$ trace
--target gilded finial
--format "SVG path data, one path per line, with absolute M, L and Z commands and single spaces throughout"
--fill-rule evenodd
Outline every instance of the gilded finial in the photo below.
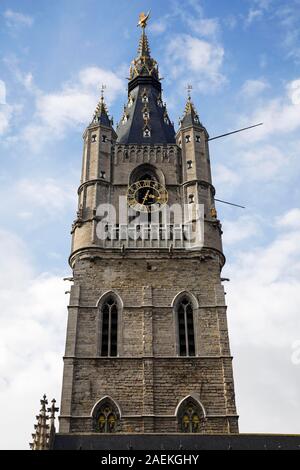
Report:
M 139 17 L 139 21 L 137 25 L 139 28 L 139 26 L 143 29 L 145 29 L 146 26 L 150 16 L 150 9 L 149 11 L 146 15 L 144 12 L 140 13 Z

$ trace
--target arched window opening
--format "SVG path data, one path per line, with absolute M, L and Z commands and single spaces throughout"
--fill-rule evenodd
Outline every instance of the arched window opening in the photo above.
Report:
M 117 303 L 113 296 L 109 296 L 103 304 L 101 310 L 102 315 L 101 344 L 101 356 L 117 356 L 117 335 L 118 325 L 118 310 Z
M 131 185 L 139 181 L 145 180 L 146 179 L 150 179 L 153 181 L 159 182 L 160 184 L 165 185 L 165 179 L 163 174 L 161 170 L 147 163 L 144 163 L 135 168 L 132 172 L 129 179 L 129 185 Z
M 115 404 L 111 399 L 107 398 L 100 402 L 100 403 L 93 414 L 94 422 L 94 427 L 95 431 L 102 433 L 112 433 L 117 432 L 119 423 L 120 417 L 117 406 Z
M 199 433 L 203 431 L 204 416 L 203 411 L 200 405 L 192 398 L 187 398 L 181 405 L 178 411 L 177 417 L 178 419 L 178 427 L 180 432 L 189 433 Z
M 180 301 L 177 307 L 177 316 L 178 332 L 179 354 L 181 356 L 195 356 L 195 345 L 194 330 L 193 309 L 191 301 L 185 296 Z

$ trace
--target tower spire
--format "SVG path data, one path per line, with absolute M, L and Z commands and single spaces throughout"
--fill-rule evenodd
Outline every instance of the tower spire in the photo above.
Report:
M 193 88 L 192 85 L 188 84 L 186 90 L 187 88 L 187 98 L 185 106 L 183 118 L 180 121 L 181 126 L 195 125 L 201 125 L 199 118 L 199 116 L 191 97 L 191 92 Z
M 145 31 L 150 15 L 150 11 L 146 14 L 142 12 L 139 16 L 139 21 L 137 26 L 141 26 L 142 32 L 139 42 L 138 50 L 138 54 L 136 58 L 132 61 L 130 69 L 130 82 L 137 77 L 145 77 L 149 76 L 153 77 L 157 80 L 159 80 L 159 75 L 157 63 L 151 56 L 149 44 L 147 36 Z
M 128 89 L 128 102 L 124 109 L 121 120 L 117 127 L 118 142 L 123 144 L 132 143 L 154 144 L 154 142 L 165 143 L 175 143 L 175 133 L 173 124 L 169 118 L 167 110 L 162 100 L 162 90 L 157 62 L 151 56 L 149 44 L 146 32 L 146 28 L 150 13 L 140 13 L 138 25 L 142 30 L 136 58 L 131 62 Z
M 112 125 L 112 121 L 109 117 L 107 107 L 104 98 L 104 90 L 106 89 L 106 85 L 102 84 L 101 87 L 101 94 L 100 99 L 95 110 L 92 122 L 92 124 L 98 123 L 107 126 L 111 127 Z
M 138 53 L 140 57 L 145 57 L 150 58 L 150 50 L 147 36 L 145 32 L 145 28 L 143 28 L 141 37 L 140 38 L 138 50 Z

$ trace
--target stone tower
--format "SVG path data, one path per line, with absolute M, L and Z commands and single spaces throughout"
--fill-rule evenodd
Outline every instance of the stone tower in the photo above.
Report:
M 140 19 L 142 30 L 137 57 L 131 63 L 127 102 L 119 125 L 114 129 L 102 95 L 92 120 L 84 134 L 82 173 L 78 194 L 78 214 L 72 228 L 72 248 L 69 260 L 73 275 L 69 307 L 59 432 L 63 434 L 98 433 L 124 434 L 171 433 L 227 434 L 238 432 L 238 417 L 236 413 L 232 367 L 221 273 L 225 260 L 222 249 L 221 228 L 214 205 L 215 190 L 212 184 L 207 133 L 189 96 L 176 134 L 163 99 L 158 65 L 151 55 L 145 29 L 147 18 L 142 15 Z M 191 242 L 186 230 L 187 220 L 201 238 Z M 136 237 L 125 228 L 137 216 L 142 217 L 134 227 Z M 167 225 L 165 215 L 167 206 L 173 208 Z M 178 214 L 183 214 L 184 223 L 180 223 Z

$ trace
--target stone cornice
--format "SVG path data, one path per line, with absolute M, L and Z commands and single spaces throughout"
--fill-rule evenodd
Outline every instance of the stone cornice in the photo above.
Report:
M 92 245 L 76 250 L 69 255 L 69 265 L 73 268 L 73 264 L 76 260 L 76 258 L 82 254 L 89 255 L 84 258 L 88 258 L 94 262 L 96 258 L 103 259 L 103 258 L 110 259 L 115 258 L 120 259 L 124 259 L 124 257 L 131 259 L 146 259 L 148 254 L 153 259 L 189 259 L 193 258 L 198 259 L 203 262 L 207 260 L 209 255 L 218 256 L 222 268 L 226 261 L 226 259 L 223 253 L 215 248 L 205 247 L 199 250 L 188 250 L 180 248 L 174 248 L 174 249 L 171 255 L 168 248 L 126 248 L 122 253 L 120 248 L 103 248 L 95 245 Z

